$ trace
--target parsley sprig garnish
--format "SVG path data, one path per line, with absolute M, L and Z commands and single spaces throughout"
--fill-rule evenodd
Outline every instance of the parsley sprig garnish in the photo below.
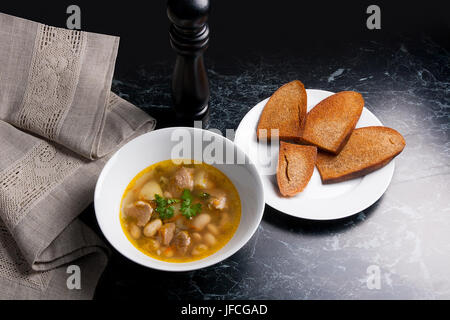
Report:
M 180 211 L 182 215 L 189 219 L 195 216 L 201 212 L 202 208 L 201 203 L 197 203 L 193 204 L 193 197 L 191 193 L 188 189 L 184 189 L 181 197 L 182 201 Z M 180 200 L 176 199 L 171 199 L 165 198 L 155 193 L 155 201 L 157 206 L 155 210 L 159 215 L 161 219 L 168 219 L 172 218 L 175 214 L 173 204 L 180 202 Z M 208 198 L 209 194 L 205 193 L 201 195 L 200 194 L 200 198 Z
M 185 217 L 189 219 L 195 216 L 199 213 L 201 212 L 202 208 L 201 203 L 192 204 L 193 197 L 191 193 L 188 189 L 184 189 L 181 198 L 183 201 L 181 205 L 180 211 Z
M 169 219 L 173 217 L 174 213 L 174 209 L 172 205 L 180 201 L 176 199 L 168 199 L 164 198 L 157 194 L 155 194 L 155 200 L 157 205 L 156 212 L 160 214 L 159 215 L 161 219 Z

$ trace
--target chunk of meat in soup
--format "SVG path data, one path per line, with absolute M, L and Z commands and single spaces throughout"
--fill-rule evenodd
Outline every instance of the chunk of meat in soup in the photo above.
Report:
M 174 223 L 165 223 L 159 230 L 159 234 L 161 238 L 161 241 L 162 245 L 167 246 L 170 244 L 174 236 L 175 231 L 176 227 Z
M 125 207 L 125 208 L 124 212 L 126 216 L 135 218 L 136 220 L 136 224 L 141 227 L 145 226 L 150 219 L 153 211 L 153 208 L 147 203 L 143 201 L 138 201 L 136 202 Z
M 227 199 L 226 194 L 223 190 L 218 189 L 214 189 L 209 191 L 210 197 L 209 202 L 209 206 L 215 209 L 222 210 L 226 208 L 227 203 Z
M 194 187 L 194 169 L 192 168 L 181 167 L 175 171 L 169 183 L 168 190 L 173 197 L 178 198 L 181 196 L 183 190 L 186 189 L 192 191 Z
M 179 253 L 184 255 L 187 251 L 191 243 L 191 237 L 190 237 L 188 232 L 186 231 L 179 231 L 175 236 L 174 241 L 176 248 Z

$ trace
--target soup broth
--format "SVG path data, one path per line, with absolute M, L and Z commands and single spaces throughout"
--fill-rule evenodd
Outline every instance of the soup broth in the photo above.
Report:
M 145 169 L 136 176 L 127 187 L 121 202 L 120 221 L 125 234 L 134 246 L 145 254 L 157 259 L 170 262 L 187 262 L 201 259 L 210 255 L 222 248 L 232 237 L 239 224 L 241 213 L 241 204 L 238 192 L 231 181 L 221 171 L 214 167 L 204 163 L 199 164 L 184 160 L 182 164 L 177 164 L 172 160 L 167 160 L 155 164 Z

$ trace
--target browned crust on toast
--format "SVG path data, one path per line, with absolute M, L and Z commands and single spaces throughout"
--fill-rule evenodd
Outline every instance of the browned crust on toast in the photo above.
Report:
M 281 86 L 278 90 L 277 89 L 269 99 L 262 112 L 257 127 L 257 136 L 258 140 L 263 139 L 270 141 L 272 137 L 271 133 L 271 129 L 279 129 L 279 140 L 299 141 L 303 131 L 306 122 L 307 106 L 307 95 L 303 84 L 299 80 L 295 80 Z
M 373 165 L 373 166 L 350 173 L 349 174 L 334 178 L 330 178 L 326 179 L 322 178 L 322 174 L 321 176 L 322 182 L 324 184 L 330 184 L 342 182 L 361 177 L 373 172 L 383 167 L 393 160 L 393 159 L 396 155 L 393 158 L 387 159 L 378 163 Z M 320 174 L 320 169 L 319 172 Z
M 361 94 L 353 91 L 341 91 L 321 101 L 308 113 L 301 140 L 302 143 L 317 146 L 320 150 L 335 154 L 339 154 L 347 142 L 361 115 L 364 104 L 364 100 Z
M 294 195 L 303 191 L 312 177 L 317 156 L 317 148 L 313 146 L 306 146 L 288 143 L 281 141 L 280 144 L 280 149 L 277 170 L 277 182 L 281 195 L 287 197 L 294 196 Z
M 406 144 L 402 135 L 395 130 L 390 128 L 378 126 L 374 126 L 355 129 L 348 142 L 339 155 L 332 155 L 319 152 L 316 165 L 320 174 L 323 183 L 326 184 L 341 182 L 360 177 L 382 168 L 403 151 Z

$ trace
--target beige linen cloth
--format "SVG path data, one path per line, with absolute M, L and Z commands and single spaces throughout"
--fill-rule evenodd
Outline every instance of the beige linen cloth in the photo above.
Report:
M 0 299 L 91 299 L 97 282 L 107 262 L 107 248 L 99 238 L 76 217 L 93 201 L 94 187 L 100 171 L 111 154 L 121 145 L 138 135 L 154 129 L 155 120 L 139 109 L 110 92 L 119 39 L 115 37 L 52 27 L 0 13 Z M 81 289 L 67 287 L 68 278 L 73 274 L 68 272 L 68 265 L 77 265 L 79 269 Z

